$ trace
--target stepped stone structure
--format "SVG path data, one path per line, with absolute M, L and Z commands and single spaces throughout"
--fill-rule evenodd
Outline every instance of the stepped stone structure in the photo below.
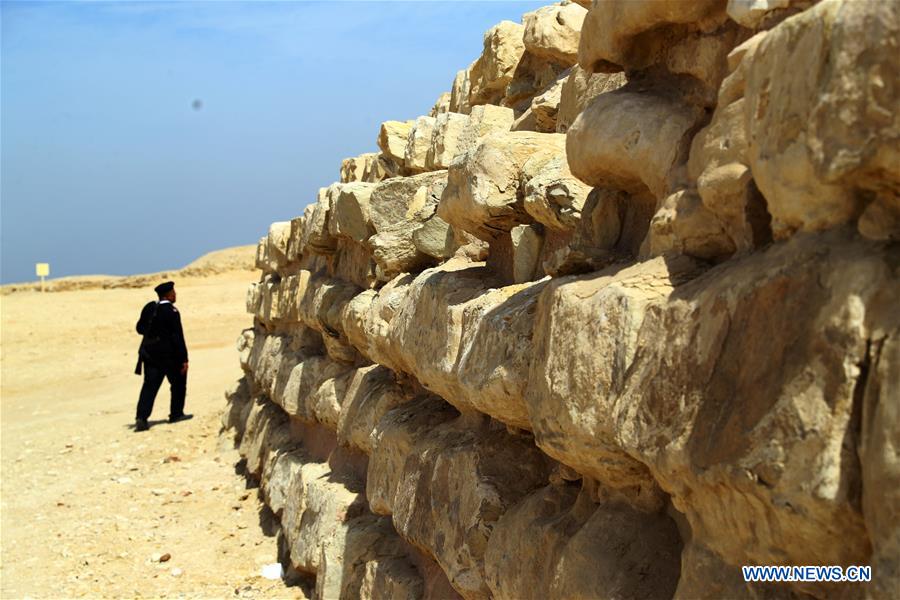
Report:
M 273 224 L 259 244 L 256 261 L 261 275 L 246 297 L 253 324 L 238 341 L 244 376 L 230 392 L 223 422 L 275 515 L 291 566 L 314 577 L 318 598 L 897 598 L 900 590 L 900 2 L 843 0 L 599 0 L 550 5 L 487 31 L 482 55 L 460 73 L 426 116 L 384 122 L 377 133 L 378 151 L 343 161 L 339 182 L 323 189 L 300 217 Z M 872 565 L 872 583 L 744 583 L 740 566 L 765 565 Z

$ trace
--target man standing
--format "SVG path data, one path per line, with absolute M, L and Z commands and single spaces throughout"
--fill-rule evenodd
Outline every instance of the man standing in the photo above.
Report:
M 145 305 L 136 326 L 137 332 L 144 336 L 139 351 L 139 357 L 136 371 L 139 375 L 143 364 L 144 379 L 137 407 L 135 431 L 146 431 L 149 427 L 148 420 L 151 414 L 156 395 L 164 378 L 169 380 L 171 391 L 169 422 L 173 423 L 191 418 L 193 415 L 183 413 L 186 390 L 186 379 L 188 368 L 188 357 L 179 310 L 175 307 L 176 295 L 173 282 L 169 281 L 155 287 L 159 300 Z

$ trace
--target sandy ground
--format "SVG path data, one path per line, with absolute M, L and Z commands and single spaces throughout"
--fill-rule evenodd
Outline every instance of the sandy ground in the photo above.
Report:
M 191 358 L 186 409 L 195 419 L 172 425 L 166 422 L 169 398 L 167 383 L 159 392 L 148 432 L 134 433 L 132 425 L 141 378 L 133 374 L 139 339 L 133 328 L 142 305 L 154 296 L 150 289 L 100 289 L 50 293 L 22 292 L 3 296 L 0 300 L 0 444 L 2 448 L 0 538 L 0 597 L 5 598 L 36 597 L 303 597 L 302 589 L 260 577 L 261 567 L 277 561 L 277 542 L 266 524 L 270 517 L 235 466 L 239 457 L 232 447 L 218 438 L 224 390 L 241 375 L 234 340 L 252 320 L 244 311 L 245 286 L 257 276 L 247 271 L 177 281 L 178 298 Z M 167 562 L 153 561 L 155 555 L 171 554 Z

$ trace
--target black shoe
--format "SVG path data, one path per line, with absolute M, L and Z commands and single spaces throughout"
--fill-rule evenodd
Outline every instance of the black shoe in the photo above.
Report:
M 150 428 L 147 420 L 138 418 L 135 423 L 135 431 L 137 432 L 146 431 Z
M 180 414 L 182 415 L 170 416 L 168 420 L 169 423 L 176 423 L 182 421 L 188 420 L 193 418 L 193 414 Z

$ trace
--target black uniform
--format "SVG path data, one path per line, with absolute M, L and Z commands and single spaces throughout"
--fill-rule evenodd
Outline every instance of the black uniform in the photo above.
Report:
M 137 419 L 147 420 L 151 413 L 156 395 L 164 379 L 168 379 L 171 389 L 170 418 L 183 416 L 186 388 L 186 373 L 182 373 L 184 363 L 188 362 L 188 355 L 179 312 L 171 302 L 164 300 L 158 302 L 151 302 L 144 306 L 136 326 L 136 331 L 144 336 L 139 351 L 139 358 L 136 373 L 139 374 L 143 363 L 144 379 L 137 407 Z

